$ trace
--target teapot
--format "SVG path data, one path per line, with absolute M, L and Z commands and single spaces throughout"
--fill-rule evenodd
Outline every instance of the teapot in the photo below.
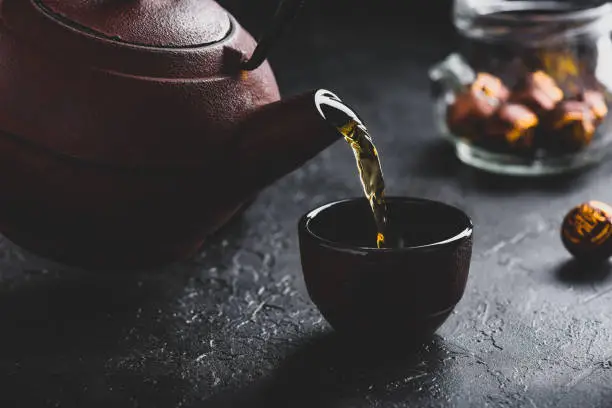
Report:
M 223 8 L 213 0 L 0 0 L 0 233 L 26 250 L 63 263 L 88 268 L 150 268 L 192 256 L 204 242 L 250 202 L 260 190 L 303 164 L 340 137 L 321 117 L 315 103 L 316 90 L 281 101 L 274 74 L 265 57 L 274 37 L 258 42 Z M 272 32 L 277 35 L 282 24 L 274 23 Z

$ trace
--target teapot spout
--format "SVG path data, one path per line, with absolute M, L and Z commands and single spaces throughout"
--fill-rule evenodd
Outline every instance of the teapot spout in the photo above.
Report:
M 236 138 L 238 144 L 235 157 L 240 161 L 232 165 L 236 172 L 235 179 L 243 194 L 247 192 L 253 193 L 269 185 L 283 176 L 295 170 L 339 139 L 341 135 L 334 125 L 323 115 L 319 105 L 320 95 L 330 91 L 318 90 L 266 105 L 250 113 L 238 126 Z

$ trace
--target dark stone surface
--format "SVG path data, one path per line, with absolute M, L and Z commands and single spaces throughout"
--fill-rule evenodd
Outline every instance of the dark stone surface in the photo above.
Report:
M 55 407 L 399 407 L 486 406 L 531 407 L 609 407 L 612 394 L 612 316 L 608 309 L 612 296 L 612 281 L 608 265 L 593 267 L 573 263 L 560 242 L 558 229 L 566 210 L 589 198 L 612 202 L 611 162 L 575 177 L 530 181 L 488 176 L 458 164 L 449 148 L 438 140 L 431 120 L 426 72 L 430 65 L 445 55 L 449 47 L 448 29 L 440 33 L 433 24 L 402 24 L 401 15 L 363 9 L 333 25 L 341 10 L 317 18 L 312 8 L 298 24 L 298 40 L 281 44 L 272 57 L 283 92 L 288 95 L 318 87 L 328 87 L 357 108 L 369 125 L 382 155 L 389 193 L 442 200 L 465 209 L 474 219 L 476 230 L 472 270 L 464 298 L 435 338 L 415 350 L 393 355 L 378 355 L 368 348 L 350 347 L 351 341 L 336 336 L 309 301 L 302 279 L 298 253 L 296 222 L 305 211 L 329 201 L 361 194 L 351 151 L 341 142 L 262 193 L 253 205 L 193 260 L 152 273 L 86 273 L 47 263 L 3 241 L 0 247 L 0 407 Z M 242 14 L 252 29 L 260 29 L 266 17 L 246 19 L 250 6 L 242 6 Z

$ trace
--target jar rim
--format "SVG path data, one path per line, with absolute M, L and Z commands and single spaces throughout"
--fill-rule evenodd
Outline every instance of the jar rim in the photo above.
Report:
M 551 0 L 547 1 L 524 0 L 522 1 L 484 2 L 473 10 L 482 17 L 500 20 L 508 20 L 508 21 L 529 19 L 535 16 L 534 20 L 541 21 L 559 22 L 568 21 L 576 21 L 586 19 L 600 18 L 612 13 L 612 4 L 604 0 L 600 0 L 591 2 L 581 2 L 582 4 L 575 2 L 567 2 Z
M 552 33 L 546 33 L 546 27 L 554 26 L 553 32 L 565 38 L 595 31 L 599 33 L 612 31 L 612 4 L 604 0 L 586 1 L 579 2 L 573 1 L 567 2 L 556 0 L 539 1 L 529 0 L 511 1 L 455 0 L 454 23 L 459 33 L 466 37 L 483 39 L 488 41 L 505 40 L 512 36 L 512 31 L 516 34 L 524 30 L 518 37 L 526 41 L 533 41 L 534 45 L 539 42 L 537 38 L 543 35 L 550 42 Z

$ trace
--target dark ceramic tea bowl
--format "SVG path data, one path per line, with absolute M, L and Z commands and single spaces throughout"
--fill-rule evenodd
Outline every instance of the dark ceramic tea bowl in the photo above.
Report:
M 402 243 L 392 248 L 376 249 L 376 229 L 368 202 L 363 198 L 340 201 L 325 205 L 304 215 L 298 223 L 302 268 L 310 297 L 333 328 L 339 332 L 385 340 L 398 339 L 417 340 L 431 335 L 443 324 L 463 295 L 469 272 L 471 258 L 473 225 L 469 217 L 459 209 L 442 203 L 423 199 L 391 197 L 387 199 L 390 226 L 396 241 Z

